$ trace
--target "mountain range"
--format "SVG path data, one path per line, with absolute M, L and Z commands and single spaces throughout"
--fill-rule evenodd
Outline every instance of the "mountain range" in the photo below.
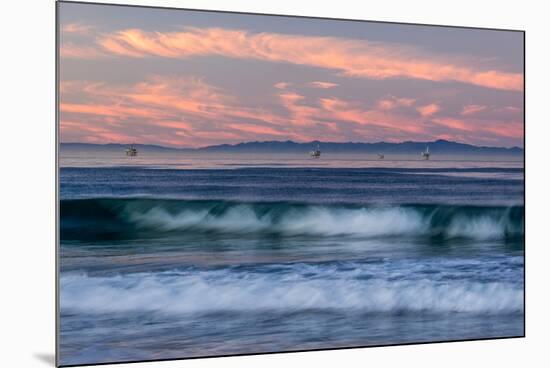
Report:
M 422 142 L 408 141 L 397 143 L 380 142 L 374 143 L 350 142 L 328 142 L 316 141 L 301 143 L 290 141 L 257 141 L 234 144 L 228 144 L 214 145 L 197 148 L 177 148 L 145 144 L 135 144 L 134 146 L 141 152 L 175 151 L 188 152 L 244 153 L 301 153 L 308 152 L 319 147 L 323 153 L 367 153 L 398 154 L 417 154 L 429 147 L 430 152 L 434 154 L 503 154 L 522 155 L 525 151 L 519 147 L 500 147 L 478 146 L 440 139 L 435 141 Z M 79 143 L 61 143 L 61 151 L 77 150 L 94 151 L 98 150 L 105 151 L 123 151 L 130 145 L 117 143 L 101 144 Z

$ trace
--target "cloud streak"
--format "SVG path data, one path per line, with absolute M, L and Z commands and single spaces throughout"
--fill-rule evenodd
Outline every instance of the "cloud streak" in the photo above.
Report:
M 433 115 L 439 111 L 440 111 L 440 107 L 437 103 L 432 103 L 430 104 L 418 107 L 417 110 L 423 118 L 424 117 L 428 117 Z
M 517 91 L 523 91 L 523 75 L 495 69 L 482 69 L 472 66 L 479 64 L 474 57 L 464 60 L 454 59 L 409 46 L 345 38 L 312 36 L 272 33 L 267 32 L 253 33 L 247 31 L 218 28 L 187 28 L 183 31 L 169 32 L 148 32 L 138 29 L 128 29 L 104 34 L 95 40 L 96 54 L 135 58 L 158 57 L 183 59 L 200 56 L 214 55 L 240 59 L 252 59 L 273 62 L 288 63 L 335 70 L 340 74 L 352 77 L 375 79 L 407 78 L 439 82 L 452 81 L 465 83 L 487 88 Z M 86 57 L 86 53 L 80 53 L 63 50 L 71 45 L 62 45 L 62 51 L 63 57 Z
M 106 142 L 144 142 L 175 146 L 199 146 L 255 140 L 284 140 L 309 141 L 317 139 L 337 141 L 375 141 L 426 140 L 456 136 L 477 144 L 487 143 L 500 137 L 514 139 L 522 136 L 522 123 L 518 121 L 506 123 L 496 120 L 444 115 L 436 103 L 420 103 L 415 99 L 391 96 L 367 104 L 359 99 L 353 100 L 335 97 L 323 97 L 309 98 L 285 85 L 285 89 L 275 89 L 275 103 L 265 108 L 255 104 L 247 105 L 229 92 L 207 83 L 202 78 L 165 76 L 156 75 L 138 83 L 116 86 L 105 83 L 78 81 L 66 81 L 61 84 L 61 131 L 63 141 Z
M 61 58 L 70 59 L 92 59 L 90 60 L 98 59 L 102 59 L 110 56 L 104 52 L 96 47 L 83 45 L 79 45 L 71 42 L 65 42 L 60 49 L 60 54 Z
M 479 105 L 472 105 L 474 104 L 470 105 L 464 106 L 463 110 L 461 111 L 461 115 L 472 115 L 485 110 L 487 109 L 487 106 Z
M 87 35 L 94 31 L 94 27 L 90 25 L 86 24 L 78 23 L 66 23 L 68 24 L 64 24 L 61 28 L 62 33 L 74 34 L 83 35 Z
M 315 88 L 328 89 L 338 86 L 338 84 L 329 82 L 317 81 L 313 81 L 315 82 L 311 82 L 310 85 L 311 86 Z

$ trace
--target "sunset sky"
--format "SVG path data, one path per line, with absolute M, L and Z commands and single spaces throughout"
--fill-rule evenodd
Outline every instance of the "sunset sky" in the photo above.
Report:
M 498 31 L 234 14 L 191 11 L 61 3 L 59 12 L 60 58 L 60 122 L 62 142 L 113 143 L 143 143 L 182 147 L 195 147 L 215 144 L 270 140 L 364 142 L 448 139 L 471 144 L 494 146 L 523 146 L 523 33 Z

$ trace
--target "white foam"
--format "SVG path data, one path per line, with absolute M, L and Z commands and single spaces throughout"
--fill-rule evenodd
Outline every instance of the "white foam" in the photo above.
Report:
M 367 236 L 399 235 L 423 233 L 427 231 L 428 224 L 417 211 L 409 209 L 396 207 L 392 208 L 375 208 L 369 209 L 365 208 L 353 209 L 329 209 L 322 207 L 313 207 L 304 214 L 292 214 L 284 218 L 278 227 L 282 232 L 292 234 L 350 235 Z
M 461 216 L 453 220 L 447 228 L 445 232 L 448 237 L 461 237 L 461 236 L 479 239 L 501 238 L 505 236 L 506 232 L 506 225 L 500 221 L 487 216 L 483 216 L 471 218 L 467 218 Z
M 95 277 L 74 273 L 61 275 L 61 310 L 75 310 L 92 313 L 140 311 L 154 311 L 172 314 L 224 311 L 296 311 L 312 309 L 353 310 L 364 312 L 422 311 L 441 312 L 508 313 L 523 311 L 523 291 L 521 285 L 503 282 L 477 282 L 464 279 L 449 281 L 421 279 L 406 279 L 394 280 L 378 278 L 360 279 L 354 271 L 344 272 L 325 269 L 312 276 L 305 277 L 303 273 L 289 272 L 270 273 L 237 272 L 225 269 L 213 271 L 196 271 L 128 274 L 109 277 Z
M 306 208 L 291 208 L 286 210 L 282 217 L 277 217 L 274 212 L 258 213 L 251 205 L 240 204 L 229 208 L 225 211 L 214 215 L 207 209 L 186 209 L 176 213 L 171 213 L 161 207 L 155 207 L 146 211 L 129 211 L 128 217 L 130 221 L 141 227 L 162 231 L 189 230 L 210 231 L 234 233 L 247 233 L 270 232 L 289 236 L 306 235 L 331 236 L 344 235 L 361 237 L 438 235 L 434 231 L 442 232 L 445 237 L 467 237 L 479 239 L 501 238 L 506 236 L 507 224 L 507 212 L 503 213 L 500 217 L 484 215 L 471 216 L 456 215 L 444 229 L 435 229 L 431 227 L 431 216 L 413 208 L 404 207 L 334 208 L 323 206 L 310 206 Z

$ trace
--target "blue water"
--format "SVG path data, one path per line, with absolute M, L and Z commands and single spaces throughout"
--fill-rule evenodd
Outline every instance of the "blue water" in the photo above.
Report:
M 515 165 L 457 163 L 451 161 L 435 165 L 420 163 L 389 167 L 288 167 L 283 164 L 270 167 L 201 168 L 170 168 L 147 164 L 104 167 L 65 167 L 61 169 L 61 201 L 60 296 L 61 318 L 60 353 L 62 364 L 78 364 L 373 345 L 515 336 L 523 336 L 523 252 L 524 246 L 523 167 Z

